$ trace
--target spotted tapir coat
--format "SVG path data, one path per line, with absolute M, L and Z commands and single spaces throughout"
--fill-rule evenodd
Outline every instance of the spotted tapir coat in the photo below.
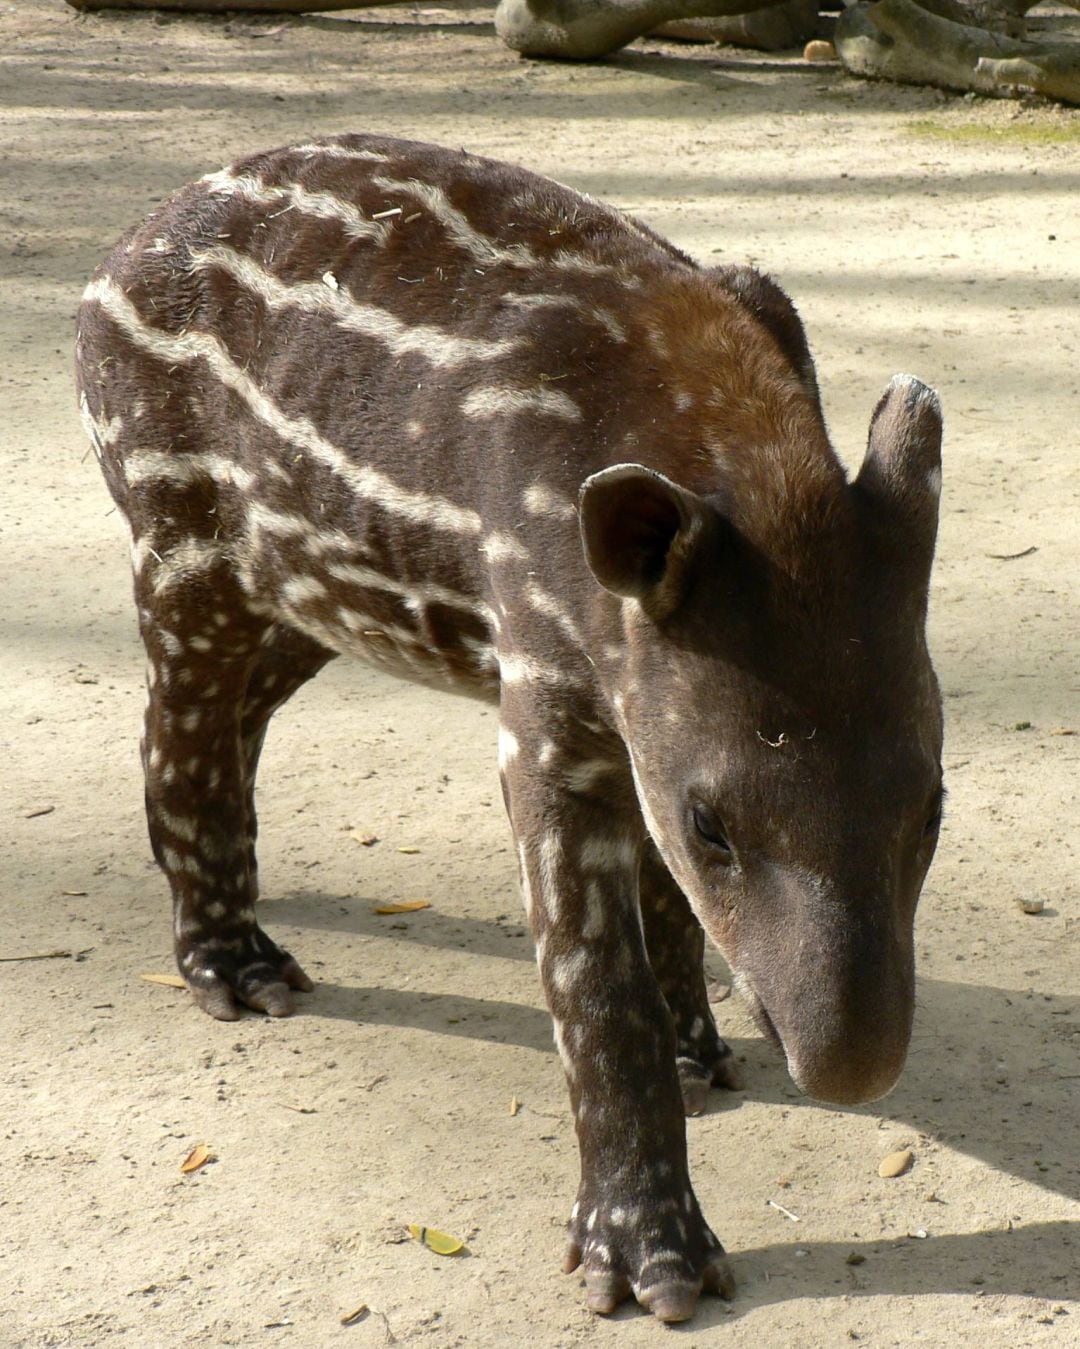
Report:
M 701 1111 L 709 1084 L 735 1085 L 734 1065 L 709 1012 L 702 976 L 703 927 L 721 944 L 760 1024 L 783 1045 L 793 1077 L 806 1091 L 848 1102 L 887 1091 L 904 1061 L 912 1006 L 912 918 L 940 819 L 941 706 L 922 635 L 938 505 L 940 420 L 935 395 L 909 377 L 895 380 L 875 411 L 864 469 L 850 484 L 828 444 L 803 327 L 776 285 L 746 267 L 704 271 L 641 224 L 548 180 L 467 154 L 379 137 L 346 136 L 257 155 L 185 188 L 123 239 L 87 288 L 79 318 L 78 365 L 83 416 L 111 492 L 131 527 L 136 600 L 150 665 L 143 751 L 150 840 L 173 891 L 177 961 L 199 1005 L 224 1020 L 244 1005 L 284 1016 L 309 978 L 256 924 L 254 776 L 269 716 L 338 652 L 413 679 L 499 703 L 499 763 L 540 968 L 576 1119 L 582 1166 L 566 1268 L 584 1267 L 589 1306 L 607 1312 L 631 1292 L 664 1320 L 690 1316 L 701 1288 L 731 1295 L 730 1273 L 688 1181 L 683 1114 Z

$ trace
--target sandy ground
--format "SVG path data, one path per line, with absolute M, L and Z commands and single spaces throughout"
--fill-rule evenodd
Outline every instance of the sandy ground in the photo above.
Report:
M 1080 976 L 1077 849 L 1080 706 L 1080 374 L 1080 113 L 949 99 L 929 91 L 860 85 L 833 69 L 648 41 L 598 66 L 525 65 L 495 41 L 485 15 L 388 13 L 299 21 L 77 17 L 57 0 L 0 5 L 0 548 L 0 727 L 4 832 L 0 847 L 0 1346 L 91 1346 L 646 1345 L 670 1335 L 691 1346 L 1080 1344 Z M 786 284 L 808 321 L 836 443 L 849 461 L 860 453 L 871 406 L 893 372 L 910 369 L 940 389 L 948 417 L 944 516 L 932 611 L 933 644 L 947 699 L 950 814 L 920 915 L 921 1000 L 909 1068 L 893 1096 L 873 1109 L 836 1111 L 801 1099 L 734 999 L 718 1009 L 750 1083 L 688 1126 L 696 1189 L 740 1279 L 736 1302 L 707 1301 L 691 1325 L 669 1332 L 631 1307 L 605 1322 L 584 1312 L 577 1280 L 556 1272 L 577 1171 L 574 1137 L 522 913 L 493 764 L 494 714 L 337 663 L 277 718 L 262 771 L 264 922 L 320 982 L 295 1020 L 213 1024 L 181 992 L 139 980 L 171 969 L 165 885 L 149 861 L 135 752 L 143 670 L 130 606 L 125 538 L 79 431 L 71 389 L 72 316 L 85 279 L 117 235 L 173 187 L 248 150 L 346 128 L 414 135 L 512 159 L 630 208 L 701 259 L 757 260 Z M 466 1237 L 467 1256 L 443 1260 L 402 1237 L 414 1220 Z M 914 1149 L 915 1167 L 898 1181 L 878 1179 L 879 1157 L 900 1145 Z M 374 915 L 376 902 L 427 897 L 433 907 L 402 919 Z M 190 1177 L 179 1166 L 198 1142 L 218 1159 Z M 1040 917 L 1020 913 L 1019 897 L 1045 900 Z M 363 1303 L 371 1312 L 347 1328 L 338 1319 Z M 381 837 L 364 849 L 349 830 Z

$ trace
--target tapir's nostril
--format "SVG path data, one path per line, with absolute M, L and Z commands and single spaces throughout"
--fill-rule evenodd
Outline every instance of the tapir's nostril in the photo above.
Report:
M 841 1063 L 837 1068 L 822 1070 L 818 1064 L 806 1069 L 789 1055 L 788 1060 L 789 1073 L 796 1086 L 809 1097 L 830 1104 L 844 1106 L 859 1106 L 882 1099 L 892 1091 L 898 1080 L 903 1067 L 903 1057 L 899 1062 L 880 1065 L 875 1071 L 865 1072 Z
M 848 1033 L 836 1033 L 824 1042 L 809 1036 L 801 1041 L 798 1034 L 785 1043 L 789 1074 L 802 1092 L 816 1099 L 836 1105 L 854 1106 L 876 1101 L 889 1094 L 897 1083 L 906 1060 L 908 1037 L 901 1018 L 891 1029 L 868 1035 L 864 1028 L 852 1027 Z
M 883 1098 L 896 1086 L 906 1058 L 910 1026 L 900 1009 L 889 1023 L 839 1020 L 825 1008 L 805 1004 L 790 1010 L 790 1021 L 784 1018 L 782 1005 L 776 1008 L 776 1021 L 748 979 L 742 974 L 735 981 L 759 1029 L 784 1052 L 790 1077 L 801 1092 L 817 1100 L 844 1106 L 857 1106 Z

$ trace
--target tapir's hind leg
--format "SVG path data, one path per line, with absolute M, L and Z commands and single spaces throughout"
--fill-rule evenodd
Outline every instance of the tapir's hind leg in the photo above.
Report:
M 178 574 L 168 553 L 145 562 L 136 583 L 142 633 L 149 660 L 148 693 L 143 750 L 149 832 L 154 853 L 172 888 L 176 956 L 180 968 L 200 1007 L 218 1019 L 236 1019 L 241 1004 L 279 1016 L 293 1011 L 293 989 L 308 991 L 313 986 L 296 961 L 260 930 L 253 911 L 257 892 L 254 858 L 254 772 L 265 726 L 271 712 L 330 656 L 320 651 L 320 661 L 300 643 L 298 664 L 272 697 L 266 678 L 281 679 L 286 647 L 267 618 L 251 613 L 237 584 L 223 563 L 203 568 L 195 578 Z
M 274 625 L 263 636 L 255 665 L 248 681 L 240 722 L 240 735 L 244 769 L 248 847 L 248 860 L 253 897 L 257 899 L 259 894 L 256 854 L 257 820 L 254 797 L 258 764 L 270 718 L 302 685 L 315 676 L 335 654 L 298 631 Z
M 705 936 L 684 895 L 650 841 L 644 850 L 640 875 L 640 902 L 647 949 L 652 968 L 675 1023 L 677 1038 L 677 1069 L 686 1115 L 703 1113 L 711 1084 L 737 1089 L 742 1085 L 739 1071 L 729 1046 L 719 1036 L 708 1001 L 703 966 Z

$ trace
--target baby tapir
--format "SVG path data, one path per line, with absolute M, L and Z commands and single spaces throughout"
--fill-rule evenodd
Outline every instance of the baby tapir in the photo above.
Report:
M 748 267 L 701 268 L 635 220 L 524 170 L 433 146 L 357 134 L 255 155 L 184 189 L 123 239 L 89 285 L 79 315 L 78 364 L 83 416 L 113 497 L 130 524 L 138 613 L 150 667 L 143 757 L 152 848 L 172 887 L 178 965 L 201 1008 L 228 1021 L 241 1005 L 284 1016 L 311 980 L 257 925 L 254 778 L 269 716 L 337 653 L 500 705 L 499 764 L 541 971 L 576 1120 L 582 1167 L 565 1268 L 583 1267 L 589 1307 L 605 1313 L 630 1294 L 664 1321 L 687 1319 L 702 1289 L 731 1295 L 730 1270 L 689 1184 L 683 1114 L 701 1111 L 709 1085 L 737 1083 L 730 1051 L 717 1034 L 702 981 L 703 929 L 719 944 L 759 1024 L 783 1049 L 796 1084 L 826 1101 L 857 1104 L 887 1093 L 905 1061 L 913 1007 L 913 915 L 941 820 L 941 701 L 923 635 L 940 488 L 940 411 L 935 393 L 909 376 L 894 379 L 873 414 L 863 468 L 849 481 L 829 445 L 803 326 L 780 288 Z

